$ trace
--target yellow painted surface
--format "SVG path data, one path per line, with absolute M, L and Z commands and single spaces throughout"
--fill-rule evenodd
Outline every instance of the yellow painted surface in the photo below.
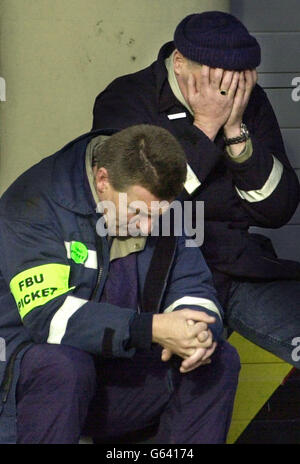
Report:
M 6 81 L 6 101 L 0 103 L 0 195 L 19 174 L 42 158 L 52 153 L 80 134 L 90 130 L 92 123 L 92 109 L 95 97 L 111 81 L 118 76 L 136 71 L 152 63 L 156 58 L 159 49 L 163 43 L 172 40 L 175 27 L 183 17 L 191 13 L 217 9 L 229 12 L 229 0 L 43 0 L 0 0 L 0 75 Z
M 270 353 L 255 345 L 236 333 L 233 333 L 228 340 L 239 352 L 241 360 L 241 369 L 236 397 L 234 407 L 232 421 L 227 440 L 228 444 L 234 443 L 239 436 L 286 377 L 292 368 L 292 366 Z
M 279 358 L 273 354 L 261 348 L 240 335 L 236 332 L 233 332 L 230 336 L 228 340 L 238 351 L 240 358 L 242 363 L 283 363 L 282 359 Z

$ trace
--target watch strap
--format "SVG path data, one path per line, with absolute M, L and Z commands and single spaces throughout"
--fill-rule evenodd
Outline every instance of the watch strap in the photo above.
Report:
M 239 136 L 231 138 L 227 138 L 224 136 L 225 145 L 231 145 L 247 141 L 249 138 L 249 133 L 247 127 L 242 122 L 241 127 L 241 132 Z

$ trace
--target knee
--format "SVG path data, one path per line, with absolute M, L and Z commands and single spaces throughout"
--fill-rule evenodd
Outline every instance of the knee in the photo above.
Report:
M 239 374 L 241 366 L 240 359 L 239 355 L 236 349 L 231 345 L 225 341 L 220 343 L 218 352 L 217 357 L 218 355 L 218 363 L 220 370 L 221 368 L 223 382 L 228 386 L 230 385 L 234 388 L 236 388 L 238 383 Z
M 69 384 L 80 387 L 88 387 L 93 388 L 93 386 L 96 382 L 96 373 L 93 359 L 90 354 L 81 350 L 71 347 L 63 346 L 65 347 L 60 346 L 61 350 L 59 350 L 59 345 L 55 351 L 55 360 L 57 352 L 59 352 L 58 358 L 55 362 L 54 367 L 58 367 L 59 377 L 62 378 L 63 382 Z
M 32 379 L 38 379 L 40 385 L 45 384 L 51 384 L 53 388 L 65 388 L 69 390 L 73 389 L 89 391 L 94 391 L 96 380 L 96 374 L 93 359 L 91 355 L 81 350 L 68 346 L 63 345 L 42 344 L 31 347 L 25 354 L 21 369 L 26 371 L 28 377 Z
M 224 341 L 219 345 L 220 354 L 222 361 L 225 365 L 233 371 L 239 372 L 239 371 L 241 367 L 240 358 L 238 352 L 235 347 L 234 347 L 226 341 Z
M 222 363 L 232 370 L 237 372 L 239 371 L 241 367 L 241 363 L 239 355 L 236 349 L 236 348 L 226 341 L 221 341 L 223 342 L 219 343 L 219 347 L 218 353 Z
M 216 349 L 211 358 L 211 362 L 205 366 L 201 366 L 190 373 L 197 379 L 197 382 L 201 389 L 210 392 L 217 392 L 217 394 L 225 395 L 230 395 L 235 392 L 237 387 L 240 368 L 241 367 L 238 353 L 236 349 L 226 341 L 219 341 Z

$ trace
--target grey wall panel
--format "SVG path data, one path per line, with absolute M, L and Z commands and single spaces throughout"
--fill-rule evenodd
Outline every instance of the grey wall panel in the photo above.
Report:
M 231 0 L 231 12 L 239 18 L 246 25 L 249 30 L 254 31 L 299 31 L 299 0 L 245 0 Z
M 268 96 L 270 100 L 278 120 L 279 124 L 281 128 L 300 128 L 300 101 L 294 101 L 292 98 L 291 89 L 265 89 Z
M 282 129 L 282 134 L 287 154 L 291 164 L 294 168 L 300 168 L 300 128 L 295 128 L 297 129 Z
M 284 259 L 288 259 L 300 261 L 300 226 L 285 225 L 279 229 L 275 229 L 251 228 L 252 232 L 260 233 L 270 238 L 279 257 Z
M 261 47 L 262 55 L 261 65 L 257 68 L 261 72 L 276 72 L 281 73 L 285 72 L 294 73 L 300 75 L 300 32 L 288 32 L 284 33 L 255 33 L 253 34 L 257 39 Z
M 258 75 L 258 84 L 264 88 L 282 88 L 280 87 L 287 88 L 294 88 L 298 85 L 295 82 L 293 85 L 292 81 L 299 76 L 299 81 L 300 79 L 300 71 L 298 74 L 294 72 L 295 73 L 265 73 L 259 72 Z

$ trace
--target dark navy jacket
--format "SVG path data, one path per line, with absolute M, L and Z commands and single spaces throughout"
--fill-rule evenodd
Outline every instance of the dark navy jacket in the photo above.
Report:
M 24 352 L 31 343 L 45 343 L 66 344 L 104 357 L 132 357 L 139 347 L 131 344 L 131 328 L 133 321 L 146 315 L 138 316 L 133 308 L 122 308 L 100 301 L 109 266 L 109 251 L 106 239 L 96 234 L 96 223 L 99 218 L 90 192 L 85 169 L 85 156 L 86 146 L 93 136 L 105 132 L 98 131 L 93 134 L 85 134 L 69 144 L 55 154 L 43 160 L 19 177 L 5 193 L 0 201 L 0 244 L 1 250 L 0 273 L 0 335 L 6 344 L 6 362 L 0 358 L 0 443 L 12 443 L 16 440 L 15 399 L 15 388 L 18 377 L 20 360 Z M 219 337 L 222 331 L 222 310 L 213 287 L 210 273 L 198 248 L 187 248 L 183 237 L 149 237 L 145 248 L 137 254 L 138 280 L 141 298 L 141 310 L 155 312 L 186 307 L 203 311 L 216 316 L 216 322 L 212 327 L 215 337 Z M 165 268 L 161 281 L 154 281 L 157 275 L 154 268 L 160 272 L 159 268 Z M 161 261 L 155 263 L 158 249 Z
M 253 147 L 253 155 L 240 165 L 225 154 L 223 137 L 221 130 L 213 143 L 201 130 L 193 125 L 193 117 L 175 97 L 169 85 L 164 60 L 174 50 L 174 44 L 170 42 L 162 47 L 157 60 L 150 66 L 138 72 L 117 78 L 95 99 L 93 128 L 116 127 L 120 129 L 134 124 L 145 123 L 154 124 L 166 128 L 177 138 L 184 148 L 189 164 L 201 183 L 200 187 L 189 197 L 185 192 L 181 198 L 205 201 L 205 237 L 202 251 L 212 271 L 221 301 L 225 304 L 231 279 L 249 280 L 300 279 L 300 263 L 277 260 L 271 242 L 261 235 L 249 233 L 249 226 L 277 228 L 289 221 L 299 202 L 300 193 L 298 179 L 287 158 L 276 118 L 266 95 L 258 84 L 254 89 L 244 115 L 244 121 L 249 129 Z M 236 190 L 252 193 L 266 185 L 276 166 L 283 170 L 280 181 L 272 192 L 260 201 L 249 201 L 241 197 Z M 186 118 L 170 119 L 169 115 L 186 113 Z

